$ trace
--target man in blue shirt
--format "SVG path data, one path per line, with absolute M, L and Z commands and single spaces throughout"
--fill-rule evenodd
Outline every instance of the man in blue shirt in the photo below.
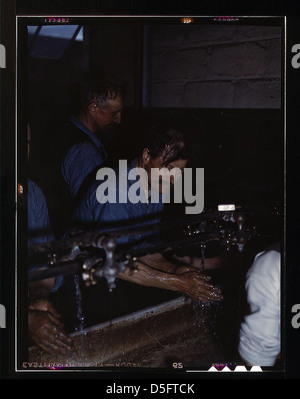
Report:
M 153 184 L 154 170 L 174 170 L 183 172 L 188 160 L 187 146 L 183 136 L 179 131 L 163 126 L 151 128 L 138 158 L 131 163 L 128 168 L 120 168 L 116 179 L 112 178 L 115 173 L 111 172 L 111 181 L 108 170 L 108 178 L 102 189 L 98 181 L 94 182 L 78 205 L 73 216 L 73 224 L 82 227 L 93 229 L 97 228 L 104 232 L 122 228 L 126 222 L 127 226 L 143 226 L 147 223 L 159 223 L 161 219 L 161 214 L 164 208 L 164 186 L 163 182 L 164 177 L 163 173 L 157 185 Z M 146 255 L 138 260 L 138 269 L 133 273 L 128 270 L 118 274 L 118 278 L 141 285 L 182 292 L 196 300 L 211 301 L 222 300 L 221 291 L 208 283 L 209 278 L 192 268 L 186 267 L 177 267 L 168 261 L 160 254 Z M 117 240 L 118 245 L 129 244 L 136 248 L 143 246 L 149 235 L 137 235 L 133 237 L 123 237 Z M 137 178 L 135 183 L 130 176 L 132 170 Z M 104 177 L 101 169 L 98 176 Z M 171 185 L 175 181 L 171 175 Z
M 159 223 L 161 220 L 161 214 L 164 208 L 163 198 L 162 195 L 153 190 L 150 197 L 146 195 L 144 190 L 138 190 L 139 200 L 137 203 L 130 195 L 130 190 L 134 184 L 133 180 L 127 179 L 131 171 L 138 167 L 139 159 L 134 159 L 127 167 L 127 161 L 125 167 L 117 171 L 118 184 L 109 185 L 109 198 L 106 198 L 104 190 L 99 191 L 99 181 L 96 180 L 91 186 L 75 210 L 73 217 L 73 221 L 79 226 L 86 229 L 90 228 L 94 229 L 99 228 L 103 231 L 109 231 L 121 228 L 129 223 L 130 227 L 139 226 L 152 223 Z M 119 244 L 125 244 L 134 240 L 138 241 L 142 239 L 142 235 L 140 234 L 133 237 L 127 236 L 117 240 Z M 121 203 L 121 197 L 126 198 L 129 192 L 128 201 Z M 136 246 L 142 246 L 143 242 L 140 241 Z M 109 200 L 113 197 L 113 201 Z
M 100 81 L 91 84 L 86 88 L 78 116 L 72 116 L 56 133 L 48 149 L 49 159 L 46 165 L 44 174 L 39 184 L 42 188 L 47 200 L 51 222 L 57 238 L 61 237 L 67 229 L 74 208 L 94 177 L 95 171 L 105 163 L 108 157 L 99 135 L 108 134 L 112 127 L 121 123 L 121 115 L 123 108 L 123 87 L 115 83 L 106 81 Z
M 108 157 L 108 155 L 97 135 L 95 134 L 75 116 L 70 117 L 69 122 L 82 131 L 86 136 L 85 138 L 82 134 L 82 140 L 79 144 L 74 144 L 66 153 L 62 161 L 61 170 L 64 179 L 69 187 L 72 198 L 76 197 L 85 178 L 93 171 L 104 164 Z

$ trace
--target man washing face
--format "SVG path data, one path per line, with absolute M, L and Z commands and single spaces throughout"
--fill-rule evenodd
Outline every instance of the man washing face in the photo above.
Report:
M 147 136 L 141 154 L 126 168 L 121 168 L 116 179 L 111 180 L 113 184 L 107 184 L 106 189 L 98 190 L 101 185 L 97 180 L 92 184 L 87 193 L 78 205 L 73 216 L 73 224 L 81 224 L 96 228 L 103 232 L 122 227 L 126 223 L 130 222 L 130 226 L 142 226 L 148 223 L 160 223 L 164 205 L 163 199 L 164 189 L 162 182 L 154 191 L 151 182 L 153 168 L 160 170 L 165 167 L 170 171 L 176 167 L 176 173 L 183 171 L 188 161 L 187 145 L 183 136 L 179 131 L 162 126 L 151 129 Z M 194 299 L 210 302 L 223 299 L 220 290 L 214 287 L 208 282 L 210 278 L 189 267 L 178 267 L 165 259 L 161 254 L 146 255 L 138 260 L 138 269 L 134 274 L 128 270 L 118 274 L 118 278 L 133 282 L 141 285 L 162 288 L 169 290 L 182 292 Z M 119 240 L 119 244 L 131 243 L 132 237 Z M 136 236 L 134 245 L 144 245 L 143 241 L 136 243 L 143 236 Z M 143 178 L 143 184 L 136 179 L 139 170 Z M 135 178 L 130 179 L 132 170 Z M 97 175 L 101 176 L 101 169 Z M 170 182 L 175 183 L 175 178 Z

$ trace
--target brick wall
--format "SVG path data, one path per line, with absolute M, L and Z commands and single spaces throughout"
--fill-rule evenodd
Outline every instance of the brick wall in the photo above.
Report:
M 210 26 L 180 25 L 152 26 L 151 39 L 151 106 L 156 107 L 219 108 L 266 108 L 277 109 L 281 107 L 281 65 L 282 59 L 281 38 L 282 34 L 281 27 L 275 26 L 219 25 Z

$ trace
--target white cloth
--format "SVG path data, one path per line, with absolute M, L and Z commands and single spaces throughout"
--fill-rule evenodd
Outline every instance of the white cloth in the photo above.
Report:
M 246 276 L 246 284 L 247 298 L 250 308 L 250 314 L 246 315 L 240 329 L 239 352 L 241 357 L 246 361 L 248 365 L 267 366 L 273 366 L 280 351 L 281 334 L 280 327 L 280 293 L 281 257 L 279 251 L 271 249 L 257 254 Z

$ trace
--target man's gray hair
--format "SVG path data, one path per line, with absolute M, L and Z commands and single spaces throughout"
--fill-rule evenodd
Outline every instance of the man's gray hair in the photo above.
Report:
M 119 96 L 125 96 L 125 87 L 123 84 L 110 80 L 103 79 L 101 80 L 95 81 L 88 84 L 84 89 L 81 105 L 82 110 L 86 109 L 92 102 L 100 103 L 104 103 L 108 100 L 112 100 Z

